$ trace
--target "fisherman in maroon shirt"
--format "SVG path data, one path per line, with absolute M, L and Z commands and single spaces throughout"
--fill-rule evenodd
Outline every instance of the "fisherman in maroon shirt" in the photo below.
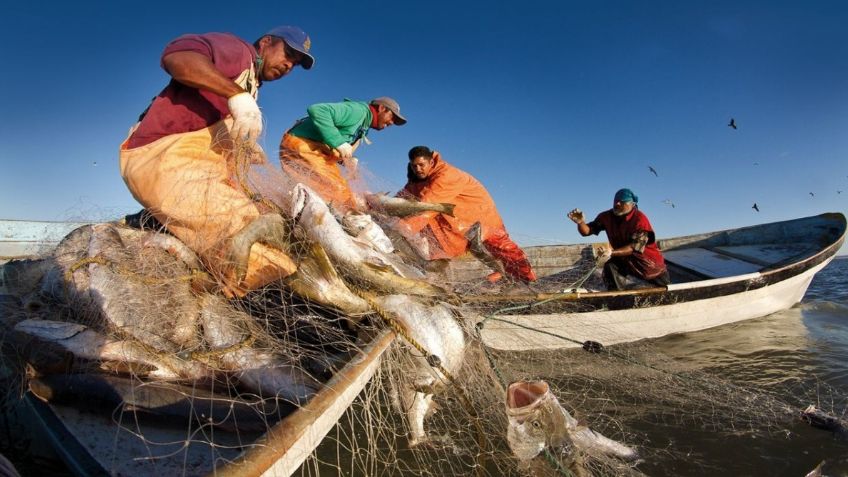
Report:
M 289 275 L 296 270 L 296 262 L 274 241 L 286 231 L 280 216 L 244 186 L 247 167 L 267 164 L 264 153 L 256 142 L 262 133 L 263 117 L 257 103 L 258 89 L 266 82 L 275 81 L 287 75 L 297 66 L 310 70 L 315 61 L 310 52 L 311 40 L 303 30 L 294 26 L 279 26 L 268 31 L 252 44 L 230 33 L 187 34 L 175 39 L 166 46 L 161 58 L 161 66 L 171 77 L 169 84 L 153 100 L 120 148 L 120 172 L 133 197 L 165 228 L 195 252 L 223 286 L 222 290 L 228 297 L 239 296 Z
M 586 223 L 582 212 L 577 208 L 568 213 L 568 218 L 577 224 L 578 231 L 582 236 L 597 235 L 602 231 L 606 231 L 611 248 L 602 247 L 597 250 L 597 266 L 603 266 L 604 282 L 609 290 L 625 290 L 628 276 L 634 276 L 645 281 L 654 286 L 667 286 L 670 280 L 663 257 L 656 243 L 655 234 L 646 215 L 638 209 L 638 197 L 629 189 L 624 188 L 616 192 L 612 209 L 600 213 L 593 221 Z

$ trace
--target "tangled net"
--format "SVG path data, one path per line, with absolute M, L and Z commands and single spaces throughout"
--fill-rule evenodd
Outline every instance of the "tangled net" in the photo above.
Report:
M 526 301 L 493 300 L 516 290 L 490 289 L 480 264 L 429 274 L 414 257 L 396 253 L 395 268 L 420 284 L 436 282 L 457 294 L 396 298 L 345 271 L 344 283 L 371 308 L 354 316 L 304 298 L 289 280 L 277 282 L 238 299 L 226 300 L 217 291 L 216 281 L 199 260 L 155 224 L 143 220 L 140 229 L 117 223 L 80 227 L 40 257 L 4 264 L 3 349 L 10 400 L 28 390 L 50 403 L 66 422 L 86 425 L 113 458 L 103 466 L 115 475 L 238 473 L 245 453 L 275 444 L 263 437 L 308 401 L 390 329 L 401 336 L 383 355 L 374 375 L 315 451 L 310 453 L 297 472 L 301 475 L 625 475 L 694 473 L 709 467 L 709 458 L 668 441 L 652 441 L 649 436 L 663 433 L 672 436 L 682 428 L 746 438 L 793 434 L 798 410 L 811 402 L 836 415 L 848 408 L 844 394 L 823 385 L 811 390 L 808 383 L 794 382 L 781 393 L 732 383 L 653 351 L 648 344 L 625 345 L 593 354 L 577 350 L 526 353 L 489 351 L 479 340 L 477 322 Z M 638 448 L 641 460 L 632 462 L 567 446 L 547 448 L 533 461 L 517 460 L 507 443 L 506 386 L 513 381 L 545 379 L 566 410 L 606 437 Z M 277 169 L 242 158 L 236 183 L 273 210 L 283 210 L 293 186 Z M 418 333 L 398 316 L 415 308 L 450 319 L 464 336 L 460 361 L 449 365 L 450 343 L 436 353 L 425 330 Z M 572 258 L 570 266 L 548 269 L 534 291 L 556 293 L 578 287 L 600 288 L 600 278 L 588 252 Z M 301 260 L 320 262 L 306 233 L 301 233 L 288 250 Z M 568 313 L 568 302 L 539 303 L 538 312 Z M 416 419 L 425 412 L 424 435 L 416 432 Z M 390 217 L 375 217 L 384 227 L 391 227 Z M 678 467 L 660 468 L 656 462 L 675 462 Z

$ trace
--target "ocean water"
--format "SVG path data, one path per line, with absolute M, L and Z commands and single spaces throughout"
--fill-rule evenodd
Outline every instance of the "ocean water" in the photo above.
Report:
M 841 440 L 832 432 L 811 427 L 795 413 L 807 405 L 813 404 L 848 421 L 848 256 L 836 259 L 815 276 L 802 302 L 791 309 L 762 318 L 694 333 L 672 336 L 652 341 L 651 348 L 687 370 L 695 369 L 716 380 L 711 392 L 671 410 L 644 413 L 631 423 L 639 435 L 649 438 L 654 449 L 664 442 L 670 452 L 638 465 L 641 471 L 653 476 L 712 475 L 756 476 L 804 476 L 824 460 L 824 476 L 848 476 L 848 434 Z M 683 419 L 656 419 L 651 416 L 691 416 Z

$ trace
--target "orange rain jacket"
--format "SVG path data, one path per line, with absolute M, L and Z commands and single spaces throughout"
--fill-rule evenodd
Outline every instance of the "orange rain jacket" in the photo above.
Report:
M 438 152 L 434 152 L 434 165 L 427 179 L 417 180 L 410 172 L 408 184 L 397 194 L 402 197 L 410 197 L 423 202 L 438 203 L 451 203 L 455 205 L 454 217 L 432 211 L 425 212 L 400 220 L 401 229 L 408 233 L 417 234 L 423 232 L 431 234 L 441 249 L 441 253 L 431 251 L 430 259 L 451 258 L 461 255 L 467 251 L 469 243 L 465 235 L 474 223 L 480 222 L 483 242 L 494 257 L 503 263 L 506 272 L 521 279 L 532 281 L 536 278 L 524 253 L 509 237 L 493 200 L 484 186 L 471 175 L 445 162 Z

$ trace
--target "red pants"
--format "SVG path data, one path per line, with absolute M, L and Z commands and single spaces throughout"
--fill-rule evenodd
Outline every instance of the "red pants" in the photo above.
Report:
M 508 234 L 505 230 L 491 231 L 483 240 L 485 246 L 492 256 L 502 263 L 505 272 L 511 276 L 526 281 L 535 281 L 537 278 L 525 254 L 521 248 L 511 240 Z

